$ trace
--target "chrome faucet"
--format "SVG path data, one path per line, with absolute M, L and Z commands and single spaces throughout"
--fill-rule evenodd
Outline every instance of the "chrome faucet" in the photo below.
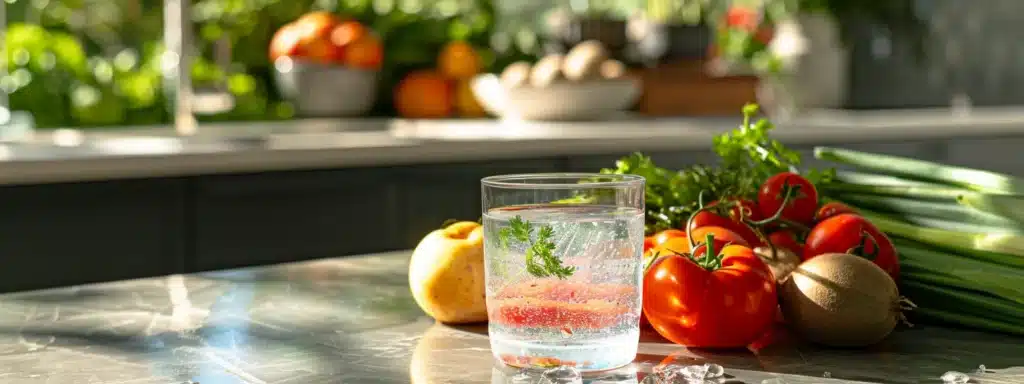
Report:
M 192 56 L 194 52 L 193 29 L 190 16 L 190 0 L 164 0 L 164 40 L 166 49 L 162 58 L 162 64 L 165 92 L 170 94 L 173 100 L 172 109 L 172 117 L 175 130 L 180 135 L 193 135 L 199 127 L 192 109 L 192 91 L 191 74 Z

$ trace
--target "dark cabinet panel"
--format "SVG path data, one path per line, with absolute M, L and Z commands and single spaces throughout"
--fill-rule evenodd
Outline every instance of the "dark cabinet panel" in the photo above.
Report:
M 484 177 L 505 174 L 552 172 L 562 172 L 567 170 L 564 159 L 526 159 L 511 161 L 430 165 L 401 168 L 401 191 L 402 201 L 401 210 L 405 227 L 400 236 L 402 248 L 413 248 L 425 234 L 439 227 L 447 219 L 468 220 L 477 220 L 481 215 L 481 191 L 480 180 Z
M 189 268 L 193 270 L 207 270 L 374 252 L 399 248 L 395 235 L 403 225 L 396 216 L 397 198 L 395 172 L 388 168 L 302 171 L 203 177 L 197 181 L 195 199 L 195 259 Z
M 716 161 L 716 157 L 709 151 L 704 151 L 694 150 L 692 151 L 675 151 L 645 152 L 644 155 L 649 156 L 655 164 L 661 167 L 669 169 L 680 169 L 697 164 L 708 164 Z M 568 161 L 569 170 L 575 172 L 597 172 L 605 168 L 616 168 L 616 161 L 629 154 L 625 153 L 620 155 L 599 155 L 579 156 L 571 157 Z
M 0 271 L 0 291 L 21 290 L 159 275 L 182 272 L 184 259 L 182 243 L 185 211 L 183 205 L 186 181 L 177 179 L 149 180 L 0 187 L 0 201 L 4 202 L 0 219 L 0 257 L 3 261 Z

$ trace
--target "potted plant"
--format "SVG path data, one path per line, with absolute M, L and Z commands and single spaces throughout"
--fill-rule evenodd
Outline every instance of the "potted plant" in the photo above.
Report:
M 763 79 L 764 101 L 779 115 L 809 107 L 830 108 L 842 107 L 845 102 L 852 26 L 857 23 L 872 23 L 886 28 L 894 35 L 908 38 L 914 45 L 915 51 L 921 54 L 924 29 L 923 21 L 916 14 L 913 0 L 726 0 L 706 16 L 716 32 L 715 54 L 732 69 L 744 68 L 758 74 Z

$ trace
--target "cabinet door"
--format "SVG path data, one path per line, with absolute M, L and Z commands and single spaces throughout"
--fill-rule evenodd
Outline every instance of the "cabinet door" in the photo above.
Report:
M 396 234 L 401 225 L 396 215 L 396 192 L 392 171 L 385 168 L 299 171 L 203 177 L 196 183 L 196 222 L 195 235 L 196 259 L 190 270 L 205 270 L 275 263 L 374 252 L 397 249 Z
M 444 164 L 407 167 L 401 169 L 402 194 L 402 207 L 404 229 L 401 238 L 401 245 L 406 248 L 413 248 L 425 234 L 440 227 L 443 222 L 450 219 L 475 221 L 481 217 L 481 179 L 488 176 L 506 174 L 552 172 L 566 171 L 565 162 L 561 159 L 527 159 L 518 160 L 472 163 Z
M 0 291 L 22 290 L 179 273 L 183 271 L 183 206 L 185 181 L 176 179 L 143 180 L 0 187 L 0 199 L 3 203 L 0 218 Z

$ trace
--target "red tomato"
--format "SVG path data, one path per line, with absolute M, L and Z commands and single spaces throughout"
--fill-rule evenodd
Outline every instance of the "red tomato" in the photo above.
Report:
M 664 242 L 653 247 L 648 254 L 654 255 L 654 254 L 677 253 L 688 253 L 690 250 L 690 246 L 688 238 L 684 237 L 671 237 Z
M 722 241 L 726 243 L 740 245 L 749 247 L 750 245 L 743 237 L 728 229 L 718 226 L 704 226 L 691 230 L 690 232 L 695 244 L 701 244 L 705 242 L 708 234 L 712 235 L 716 241 Z
M 653 242 L 654 246 L 657 246 L 663 244 L 671 238 L 681 237 L 685 238 L 687 236 L 685 231 L 673 229 L 670 229 L 659 232 L 653 236 Z
M 805 178 L 795 173 L 783 172 L 770 177 L 761 187 L 758 194 L 758 207 L 765 218 L 771 217 L 782 207 L 782 212 L 782 218 L 804 224 L 808 224 L 812 222 L 817 208 L 818 194 L 814 186 Z M 786 195 L 786 190 L 795 189 L 784 208 L 781 206 Z
M 644 243 L 643 252 L 645 253 L 650 249 L 654 247 L 654 241 L 653 237 L 649 236 L 648 236 L 644 238 Z
M 829 202 L 824 204 L 820 207 L 815 215 L 815 221 L 819 222 L 828 218 L 834 216 L 844 213 L 858 213 L 855 209 L 845 204 L 838 202 Z
M 776 247 L 786 249 L 792 252 L 797 256 L 802 256 L 805 247 L 800 243 L 792 232 L 784 230 L 779 230 L 768 235 L 768 238 Z
M 738 221 L 742 218 L 748 220 L 756 221 L 764 219 L 765 217 L 760 211 L 756 203 L 750 200 L 744 199 L 728 199 L 730 204 L 734 204 L 729 211 L 730 218 Z
M 748 247 L 739 245 L 728 245 L 718 253 L 722 263 L 720 268 L 710 271 L 700 266 L 685 256 L 677 255 L 666 256 L 657 260 L 645 276 L 643 283 L 643 311 L 653 328 L 666 339 L 685 346 L 712 348 L 732 348 L 745 347 L 762 336 L 773 325 L 777 306 L 775 282 L 769 269 Z
M 847 253 L 855 249 L 855 253 L 867 257 L 872 258 L 873 262 L 889 274 L 894 280 L 898 278 L 899 272 L 898 256 L 894 246 L 889 238 L 866 219 L 858 215 L 849 213 L 844 213 L 823 220 L 811 229 L 807 236 L 802 259 L 807 260 L 825 253 Z
M 701 211 L 694 216 L 693 220 L 689 221 L 691 231 L 703 227 L 711 226 L 716 227 L 720 227 L 731 231 L 738 235 L 745 240 L 748 245 L 753 244 L 757 245 L 761 243 L 760 239 L 751 227 L 744 223 L 720 216 L 710 211 Z M 695 239 L 700 239 L 700 237 L 695 237 Z

